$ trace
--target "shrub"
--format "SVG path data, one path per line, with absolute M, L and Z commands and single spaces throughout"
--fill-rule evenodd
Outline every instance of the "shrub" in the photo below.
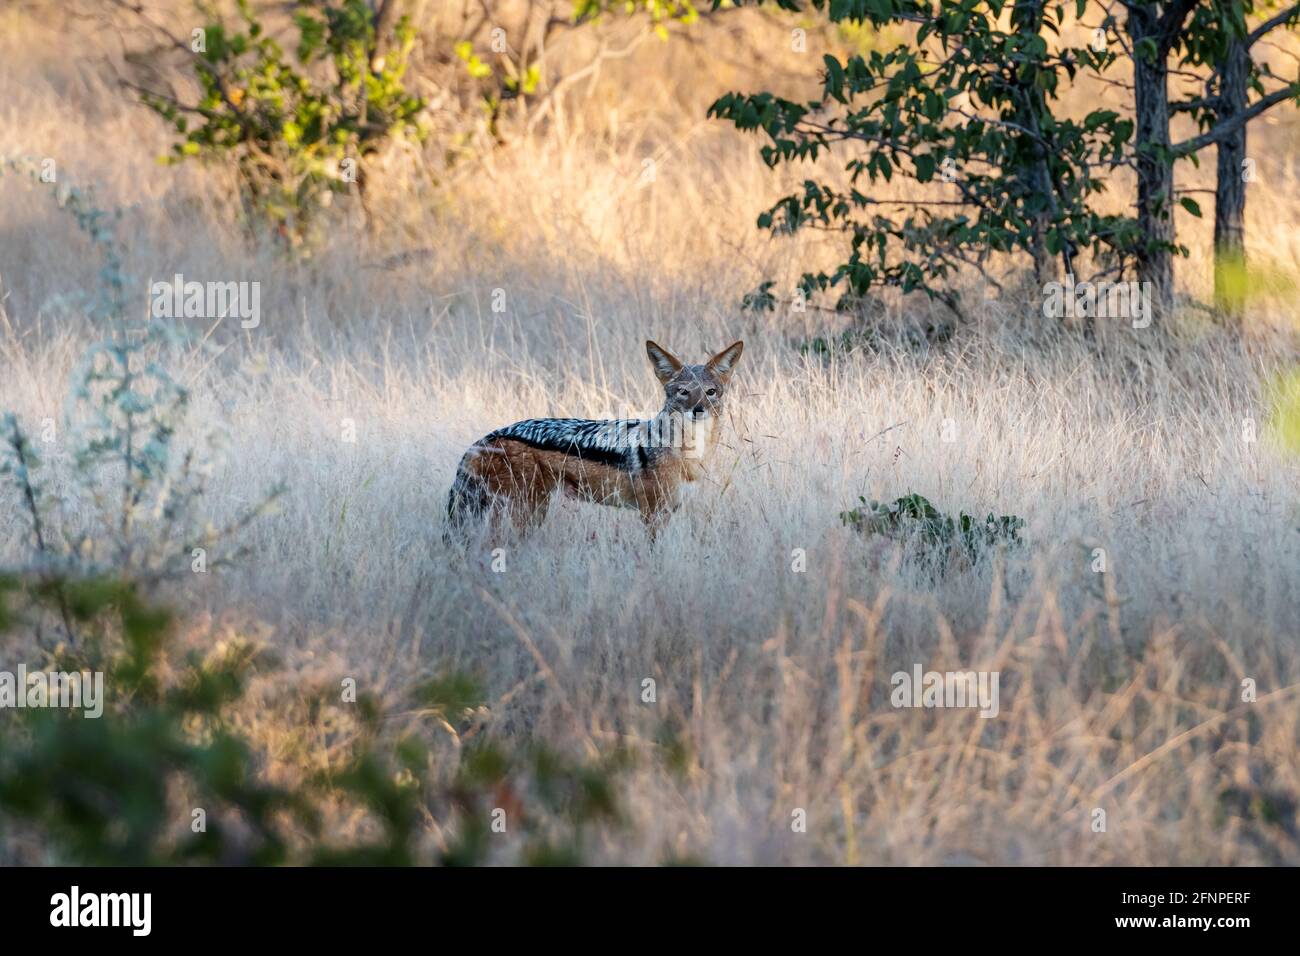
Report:
M 390 27 L 379 22 L 364 0 L 298 0 L 293 6 L 299 41 L 291 56 L 268 33 L 246 0 L 237 0 L 241 26 L 227 26 L 207 4 L 198 7 L 211 21 L 188 42 L 174 37 L 172 42 L 192 51 L 192 71 L 201 91 L 193 103 L 150 89 L 141 89 L 143 102 L 172 124 L 179 138 L 172 148 L 170 162 L 196 158 L 233 163 L 238 172 L 245 210 L 251 218 L 269 223 L 280 237 L 294 247 L 311 238 L 313 223 L 334 194 L 347 191 L 354 182 L 365 203 L 365 159 L 398 137 L 424 138 L 419 119 L 425 101 L 405 88 L 403 80 L 416 31 L 406 17 Z
M 840 513 L 842 524 L 866 535 L 880 535 L 894 540 L 916 542 L 923 561 L 940 568 L 955 549 L 973 563 L 989 549 L 1002 544 L 1012 546 L 1020 544 L 1019 531 L 1025 527 L 1025 521 L 1017 516 L 988 514 L 982 521 L 962 511 L 955 517 L 941 513 L 927 498 L 912 492 L 887 504 L 859 497 L 860 506 Z

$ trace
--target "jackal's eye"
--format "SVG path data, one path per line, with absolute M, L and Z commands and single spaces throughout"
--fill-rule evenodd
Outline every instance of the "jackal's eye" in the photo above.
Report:
M 679 397 L 685 398 L 689 396 L 689 390 L 685 388 L 679 388 L 677 391 L 678 398 Z
M 717 393 L 717 388 L 710 388 L 706 390 L 706 395 L 709 397 L 714 397 Z

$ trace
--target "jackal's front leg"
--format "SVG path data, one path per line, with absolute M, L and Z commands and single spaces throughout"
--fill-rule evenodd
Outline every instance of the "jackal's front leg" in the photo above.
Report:
M 656 508 L 646 509 L 642 508 L 640 513 L 651 542 L 656 541 L 659 533 L 666 524 L 671 514 L 671 509 L 665 508 Z
M 656 540 L 658 534 L 667 523 L 678 504 L 678 497 L 672 490 L 656 485 L 646 484 L 639 492 L 637 496 L 638 509 L 651 541 Z

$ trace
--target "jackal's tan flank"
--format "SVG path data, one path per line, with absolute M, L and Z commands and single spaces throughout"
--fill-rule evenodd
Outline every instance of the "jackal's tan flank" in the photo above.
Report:
M 472 446 L 461 460 L 448 498 L 448 526 L 461 528 L 496 515 L 505 516 L 521 531 L 541 523 L 556 489 L 588 502 L 637 508 L 652 534 L 679 504 L 682 485 L 700 478 L 718 441 L 718 424 L 728 383 L 743 349 L 743 342 L 735 342 L 701 365 L 686 365 L 651 340 L 645 346 L 655 372 L 665 390 L 665 405 L 655 417 L 645 420 L 530 419 L 494 431 Z

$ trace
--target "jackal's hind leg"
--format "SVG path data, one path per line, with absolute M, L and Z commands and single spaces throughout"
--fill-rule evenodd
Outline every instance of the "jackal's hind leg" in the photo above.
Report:
M 517 534 L 521 537 L 540 526 L 545 519 L 549 510 L 550 500 L 550 493 L 529 490 L 527 494 L 514 497 L 506 508 L 510 522 Z

